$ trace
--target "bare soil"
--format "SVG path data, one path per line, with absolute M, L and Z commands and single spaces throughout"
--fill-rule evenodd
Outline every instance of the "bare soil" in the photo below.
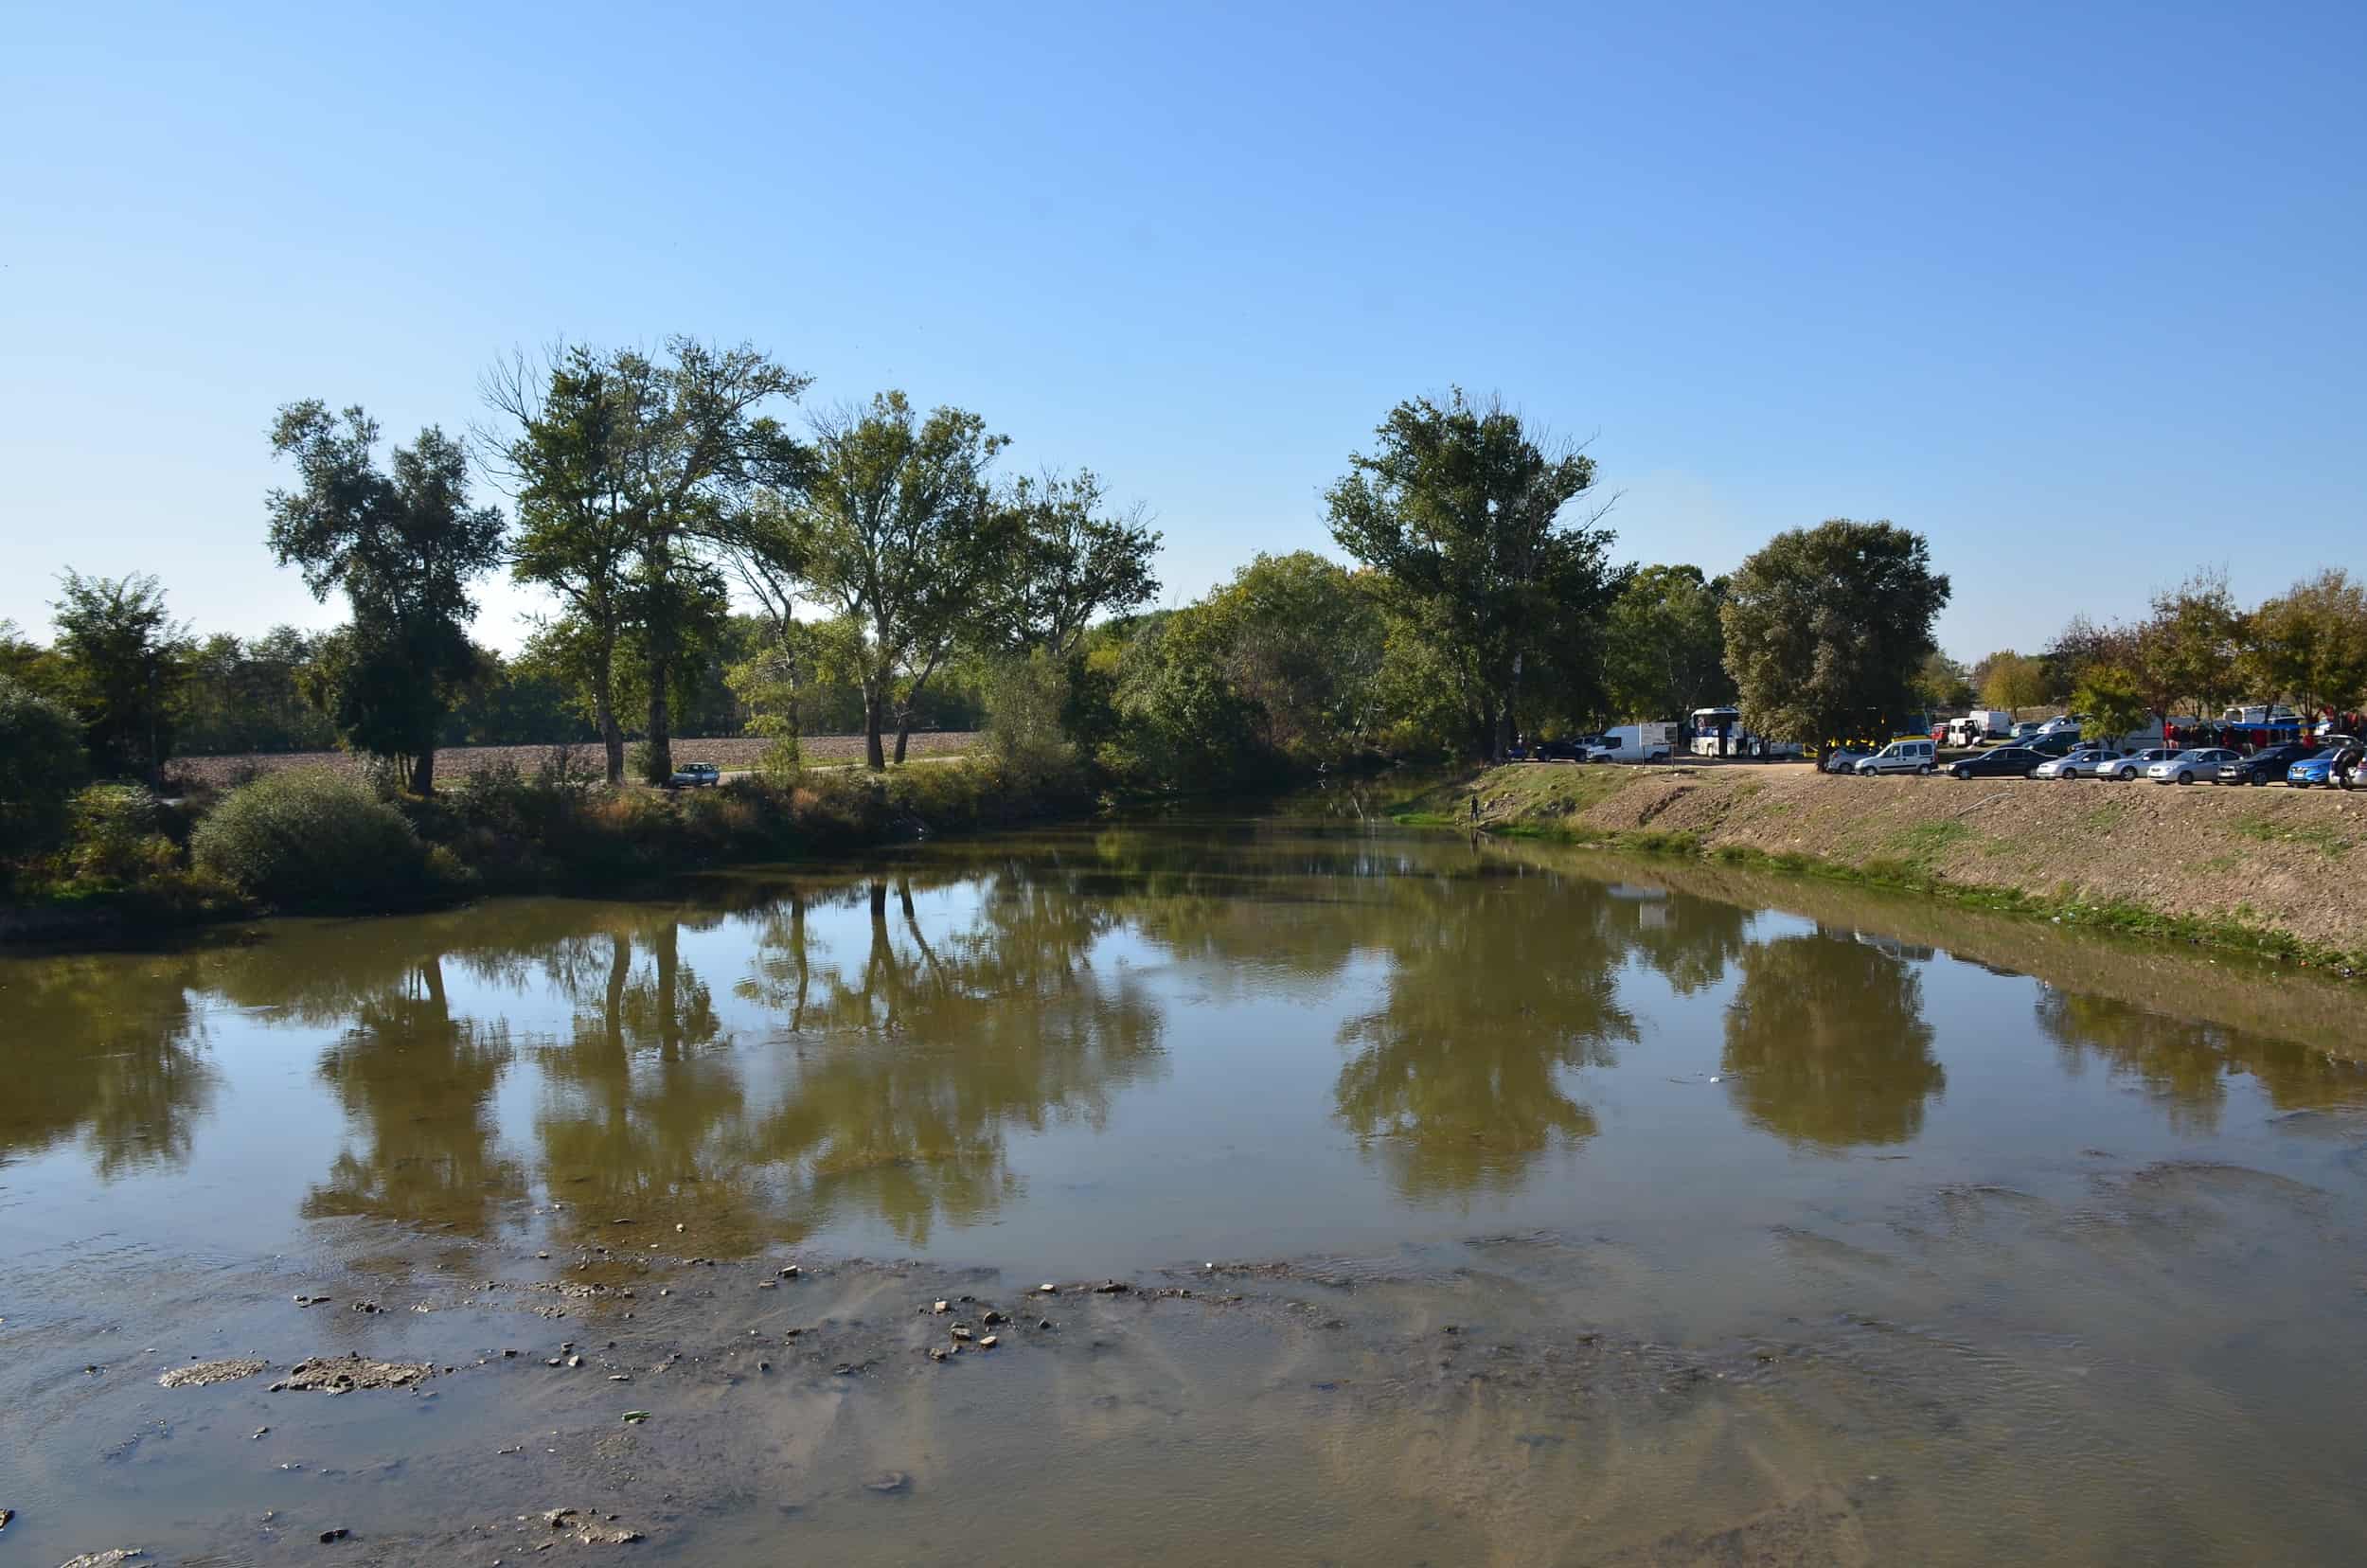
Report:
M 1645 832 L 1693 834 L 1707 853 L 1732 845 L 1771 854 L 1803 854 L 1860 869 L 1896 867 L 1967 887 L 2138 905 L 2162 915 L 2232 920 L 2279 931 L 2317 947 L 2357 954 L 2367 947 L 2367 793 L 2132 782 L 1829 776 L 1805 765 L 1592 767 L 1528 764 L 1494 769 L 1424 802 L 1439 814 L 1468 821 L 1469 796 L 1479 797 L 1481 826 L 1564 828 L 1580 836 Z
M 263 774 L 296 768 L 324 768 L 359 776 L 367 759 L 349 752 L 256 753 L 178 757 L 169 766 L 171 774 L 220 789 L 229 787 Z M 595 742 L 569 746 L 541 745 L 451 747 L 436 753 L 438 783 L 452 783 L 475 773 L 507 763 L 530 775 L 556 755 L 565 753 L 576 770 L 596 773 L 602 765 L 601 748 Z M 756 768 L 772 742 L 762 738 L 676 739 L 672 745 L 677 765 L 694 761 L 710 762 L 727 773 Z M 827 766 L 860 762 L 863 756 L 863 736 L 808 736 L 801 739 L 802 754 L 809 764 Z M 970 752 L 979 739 L 975 732 L 915 732 L 907 755 L 915 758 L 954 756 Z

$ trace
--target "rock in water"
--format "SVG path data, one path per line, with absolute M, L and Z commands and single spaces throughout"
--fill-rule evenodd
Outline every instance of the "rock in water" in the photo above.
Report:
M 196 1363 L 168 1370 L 158 1380 L 161 1385 L 168 1388 L 202 1386 L 247 1378 L 264 1370 L 267 1363 L 259 1359 L 228 1358 Z
M 285 1379 L 272 1386 L 272 1391 L 322 1391 L 337 1393 L 414 1386 L 435 1373 L 434 1364 L 365 1362 L 356 1353 L 346 1358 L 315 1357 L 295 1364 Z
M 886 1494 L 898 1493 L 907 1489 L 910 1484 L 910 1477 L 904 1472 L 893 1470 L 884 1471 L 865 1483 L 866 1488 L 876 1493 Z
M 62 1564 L 59 1568 L 114 1568 L 117 1565 L 145 1556 L 144 1549 L 133 1548 L 129 1549 L 115 1549 L 79 1555 Z

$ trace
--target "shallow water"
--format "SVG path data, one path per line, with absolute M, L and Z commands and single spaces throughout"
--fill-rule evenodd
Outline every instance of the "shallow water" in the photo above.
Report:
M 1308 816 L 1112 828 L 929 848 L 852 868 L 721 876 L 660 901 L 508 900 L 421 919 L 288 923 L 186 953 L 0 959 L 0 1399 L 22 1416 L 0 1447 L 0 1501 L 40 1552 L 129 1544 L 249 1557 L 313 1550 L 311 1508 L 377 1560 L 453 1560 L 496 1524 L 595 1494 L 640 1513 L 647 1553 L 710 1561 L 791 1549 L 845 1560 L 1682 1561 L 2347 1560 L 2361 1532 L 2355 1415 L 2367 1389 L 2367 1071 L 2346 1054 L 2356 993 L 2314 980 L 1896 900 Z M 154 1373 L 197 1353 L 291 1361 L 324 1349 L 451 1363 L 425 1393 L 270 1394 L 262 1381 L 163 1391 Z M 1012 1304 L 1035 1282 L 1108 1277 L 1138 1290 L 1079 1299 L 975 1364 L 929 1362 L 931 1292 Z M 605 1376 L 545 1366 L 560 1339 L 596 1332 L 653 1419 L 622 1430 Z M 573 1279 L 634 1296 L 559 1297 L 534 1286 Z

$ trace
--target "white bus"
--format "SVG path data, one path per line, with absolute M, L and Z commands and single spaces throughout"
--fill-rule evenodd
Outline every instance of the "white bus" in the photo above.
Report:
M 1728 706 L 1699 709 L 1690 714 L 1691 752 L 1698 757 L 1768 758 L 1803 756 L 1803 748 L 1796 743 L 1771 741 L 1745 729 L 1736 708 Z

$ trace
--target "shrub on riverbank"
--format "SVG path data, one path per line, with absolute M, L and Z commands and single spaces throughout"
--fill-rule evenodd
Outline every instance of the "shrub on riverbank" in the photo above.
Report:
M 189 843 L 192 867 L 260 900 L 282 909 L 408 907 L 447 895 L 468 880 L 450 852 L 432 853 L 400 811 L 358 785 L 324 772 L 294 772 L 267 776 L 233 791 L 197 825 Z

